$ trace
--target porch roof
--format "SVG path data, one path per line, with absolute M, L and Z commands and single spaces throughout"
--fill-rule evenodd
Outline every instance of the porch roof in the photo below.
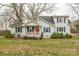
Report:
M 42 26 L 40 25 L 39 24 L 37 21 L 29 20 L 30 21 L 26 21 L 28 22 L 23 25 L 25 26 Z

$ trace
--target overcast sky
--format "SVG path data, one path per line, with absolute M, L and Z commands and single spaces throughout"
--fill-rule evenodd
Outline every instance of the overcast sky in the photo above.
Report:
M 56 6 L 57 9 L 53 12 L 50 14 L 46 13 L 48 14 L 44 13 L 42 14 L 47 15 L 69 15 L 70 16 L 70 20 L 72 20 L 72 21 L 77 18 L 77 15 L 75 14 L 74 13 L 70 6 L 66 3 L 57 3 Z M 0 13 L 3 12 L 4 8 L 1 10 L 0 9 Z
M 66 3 L 59 3 L 57 4 L 58 10 L 54 12 L 56 13 L 54 14 L 59 15 L 69 15 L 70 16 L 70 20 L 72 20 L 72 21 L 77 19 L 78 17 L 77 16 L 71 7 Z
M 69 3 L 57 3 L 56 6 L 57 9 L 53 12 L 51 13 L 53 14 L 48 13 L 50 14 L 46 13 L 43 14 L 45 15 L 66 15 L 70 16 L 70 20 L 73 21 L 77 19 L 78 18 L 74 11 L 73 10 L 68 4 Z

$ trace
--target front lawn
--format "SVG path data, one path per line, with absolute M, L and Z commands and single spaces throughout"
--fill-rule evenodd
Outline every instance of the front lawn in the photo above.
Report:
M 66 55 L 70 56 L 71 55 L 76 56 L 74 55 L 79 55 L 79 37 L 74 37 L 70 39 L 50 39 L 36 40 L 26 40 L 20 39 L 6 38 L 0 37 L 0 55 L 4 55 L 2 56 L 6 55 L 10 55 L 8 56 L 12 55 L 13 57 L 13 55 L 18 56 L 29 56 L 34 55 L 32 56 L 36 55 L 34 56 L 38 55 L 39 57 L 39 55 L 44 56 L 61 56 L 59 55 L 64 56 L 65 55 L 66 57 Z

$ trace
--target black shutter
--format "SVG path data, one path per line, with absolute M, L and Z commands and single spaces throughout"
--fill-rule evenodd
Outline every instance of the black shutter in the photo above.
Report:
M 58 26 L 57 28 L 57 33 L 58 31 Z
M 20 31 L 22 34 L 22 28 L 21 26 Z
M 44 30 L 44 34 L 45 32 L 45 26 L 43 30 Z
M 27 32 L 29 32 L 29 27 L 27 25 Z
M 49 34 L 50 32 L 50 26 L 49 28 Z
M 66 21 L 65 16 L 64 18 L 64 24 Z
M 57 24 L 58 22 L 58 16 L 57 18 Z
M 64 28 L 64 33 L 65 31 L 65 26 Z
M 15 31 L 17 34 L 17 27 L 15 27 Z

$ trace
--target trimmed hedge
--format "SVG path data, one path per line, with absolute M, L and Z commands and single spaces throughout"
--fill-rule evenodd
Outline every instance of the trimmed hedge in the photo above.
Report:
M 72 36 L 67 33 L 66 34 L 60 33 L 53 33 L 51 36 L 51 38 L 57 39 L 58 38 L 72 38 Z

